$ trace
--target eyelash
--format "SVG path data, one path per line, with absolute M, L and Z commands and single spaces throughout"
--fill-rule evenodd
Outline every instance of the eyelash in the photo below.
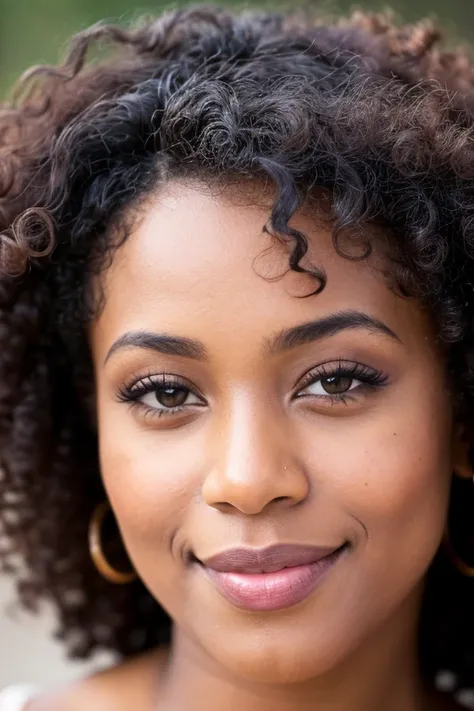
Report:
M 121 385 L 117 394 L 119 401 L 127 403 L 133 407 L 137 407 L 146 411 L 154 416 L 168 416 L 178 414 L 190 406 L 186 405 L 172 408 L 160 409 L 151 408 L 139 401 L 146 395 L 160 390 L 171 389 L 183 389 L 188 390 L 197 397 L 201 397 L 195 390 L 183 380 L 174 375 L 165 373 L 159 374 L 150 373 L 129 385 L 125 383 Z
M 387 385 L 389 379 L 388 375 L 379 370 L 374 369 L 360 363 L 354 362 L 351 363 L 340 360 L 335 366 L 331 364 L 320 364 L 316 369 L 312 369 L 306 373 L 298 384 L 298 392 L 320 381 L 331 378 L 346 378 L 349 380 L 358 381 L 362 384 L 353 389 L 355 391 L 368 391 L 377 389 Z M 329 393 L 323 397 L 327 400 L 331 400 L 333 404 L 341 403 L 346 404 L 350 400 L 356 399 L 351 390 L 344 393 L 330 395 Z M 303 395 L 297 395 L 296 398 L 310 397 Z M 311 397 L 322 397 L 313 394 Z
M 351 363 L 340 361 L 336 365 L 322 364 L 307 372 L 298 383 L 298 391 L 294 399 L 308 397 L 317 398 L 322 397 L 333 405 L 341 403 L 345 404 L 356 397 L 349 391 L 340 394 L 312 395 L 297 394 L 319 381 L 331 378 L 346 378 L 350 380 L 358 381 L 362 384 L 356 387 L 353 391 L 368 391 L 383 387 L 388 381 L 388 376 L 382 372 L 359 363 Z M 184 380 L 173 375 L 165 373 L 159 374 L 150 373 L 129 385 L 125 383 L 120 386 L 117 396 L 119 401 L 141 409 L 155 417 L 170 416 L 176 415 L 198 405 L 184 405 L 160 409 L 151 407 L 141 402 L 140 399 L 151 393 L 167 389 L 183 389 L 198 398 L 203 399 L 201 395 Z

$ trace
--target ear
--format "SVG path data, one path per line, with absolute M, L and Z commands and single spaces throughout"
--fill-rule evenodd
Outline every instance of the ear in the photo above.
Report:
M 465 479 L 473 479 L 474 469 L 472 461 L 473 439 L 470 435 L 470 430 L 464 425 L 459 424 L 454 427 L 452 447 L 452 454 L 453 470 L 456 476 Z

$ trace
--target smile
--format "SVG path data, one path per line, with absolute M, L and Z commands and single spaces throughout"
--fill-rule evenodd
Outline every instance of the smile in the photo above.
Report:
M 285 546 L 273 547 L 259 552 L 248 549 L 237 549 L 214 557 L 204 562 L 198 561 L 209 579 L 224 598 L 236 607 L 249 611 L 274 611 L 294 606 L 308 598 L 321 583 L 347 547 L 343 545 L 336 549 L 320 549 L 309 547 Z

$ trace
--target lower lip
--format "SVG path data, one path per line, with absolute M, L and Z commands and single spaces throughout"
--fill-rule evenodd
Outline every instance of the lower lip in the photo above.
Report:
M 275 611 L 293 606 L 305 600 L 318 587 L 341 554 L 343 549 L 341 548 L 328 556 L 314 563 L 292 567 L 269 573 L 250 574 L 227 572 L 219 572 L 204 566 L 205 571 L 218 590 L 229 602 L 237 607 L 250 611 Z

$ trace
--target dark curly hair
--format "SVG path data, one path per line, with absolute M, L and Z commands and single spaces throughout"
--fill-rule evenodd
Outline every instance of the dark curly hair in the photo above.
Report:
M 103 295 L 91 293 L 90 280 L 110 263 L 115 248 L 125 240 L 137 207 L 159 184 L 174 178 L 198 178 L 214 185 L 251 184 L 262 179 L 277 190 L 267 229 L 288 244 L 290 267 L 298 271 L 307 247 L 306 237 L 288 226 L 293 213 L 322 187 L 332 195 L 335 249 L 346 254 L 344 239 L 360 239 L 362 258 L 371 251 L 364 226 L 374 222 L 384 226 L 390 244 L 390 278 L 400 293 L 419 299 L 432 314 L 444 350 L 458 415 L 469 423 L 474 394 L 474 66 L 466 53 L 438 49 L 439 31 L 427 22 L 403 27 L 386 17 L 354 13 L 349 19 L 321 23 L 301 14 L 241 13 L 198 7 L 169 13 L 130 29 L 100 23 L 74 37 L 63 65 L 33 67 L 19 83 L 12 101 L 1 108 L 0 119 L 0 464 L 0 552 L 5 570 L 18 570 L 20 600 L 32 608 L 42 597 L 53 601 L 59 613 L 59 634 L 73 656 L 85 656 L 102 647 L 127 656 L 169 639 L 170 621 L 139 580 L 128 587 L 113 587 L 99 576 L 88 557 L 87 530 L 92 511 L 104 497 L 99 468 L 93 412 L 93 371 L 85 333 L 90 320 L 101 307 Z M 453 669 L 461 685 L 474 684 L 474 584 L 454 570 L 441 550 L 429 571 L 421 624 L 420 651 L 424 672 L 432 679 L 438 669 Z M 451 539 L 468 560 L 474 536 L 471 484 L 453 483 L 450 517 Z M 96 61 L 87 61 L 88 53 L 100 48 Z M 318 273 L 320 289 L 324 288 L 324 273 Z

